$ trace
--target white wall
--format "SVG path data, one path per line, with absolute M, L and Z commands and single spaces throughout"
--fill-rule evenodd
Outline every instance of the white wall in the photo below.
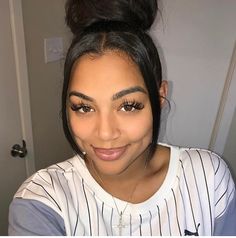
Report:
M 231 0 L 162 0 L 162 16 L 157 23 L 152 31 L 152 34 L 162 48 L 166 67 L 165 77 L 170 81 L 172 106 L 168 121 L 166 134 L 164 140 L 168 141 L 175 144 L 208 148 L 209 143 L 218 108 L 221 95 L 227 73 L 236 35 L 235 25 L 236 21 L 236 0 Z
M 208 148 L 210 143 L 212 133 L 221 97 L 230 63 L 236 37 L 236 0 L 162 0 L 161 5 L 161 15 L 152 30 L 152 34 L 159 46 L 164 66 L 164 78 L 168 80 L 170 85 L 170 92 L 171 108 L 166 125 L 163 119 L 161 140 L 167 142 L 184 146 Z M 228 140 L 221 143 L 218 142 L 212 147 L 214 151 L 221 154 L 227 160 L 236 174 L 235 154 L 236 140 L 233 136 L 232 128 L 236 127 L 232 120 L 231 130 L 228 126 L 221 125 L 217 138 L 222 140 L 220 133 L 224 133 L 226 130 L 232 132 L 227 136 Z M 224 113 L 223 122 L 227 121 L 231 122 L 233 116 L 231 112 L 230 116 Z M 229 100 L 235 109 L 236 101 L 232 101 L 232 96 Z M 222 143 L 226 143 L 225 152 Z

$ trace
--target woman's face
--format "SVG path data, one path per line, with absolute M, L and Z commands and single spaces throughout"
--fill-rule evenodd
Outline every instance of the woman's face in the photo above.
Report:
M 68 112 L 70 126 L 74 137 L 81 150 L 86 152 L 87 158 L 91 160 L 100 173 L 110 175 L 120 174 L 130 168 L 137 161 L 144 159 L 142 154 L 151 142 L 152 138 L 152 116 L 151 107 L 147 90 L 140 72 L 138 68 L 125 54 L 114 52 L 108 52 L 100 56 L 94 56 L 88 55 L 82 56 L 76 64 L 73 69 L 68 95 L 69 95 Z

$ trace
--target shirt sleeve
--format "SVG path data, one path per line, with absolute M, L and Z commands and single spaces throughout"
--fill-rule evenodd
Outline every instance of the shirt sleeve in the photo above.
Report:
M 13 236 L 64 236 L 66 235 L 64 223 L 62 217 L 51 208 L 47 206 L 41 202 L 35 200 L 27 199 L 23 199 L 15 198 L 12 202 L 9 209 L 9 220 L 8 235 Z
M 233 199 L 228 206 L 225 211 L 220 217 L 216 219 L 215 223 L 214 236 L 235 236 L 236 234 L 236 197 L 234 193 L 234 197 Z
M 223 236 L 236 235 L 236 199 L 235 184 L 229 169 L 227 165 L 223 160 L 218 157 L 218 160 L 215 160 L 215 202 L 215 213 L 214 232 L 214 236 Z

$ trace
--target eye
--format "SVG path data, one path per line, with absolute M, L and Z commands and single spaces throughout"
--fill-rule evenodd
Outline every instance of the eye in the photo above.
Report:
M 142 110 L 144 107 L 144 105 L 142 103 L 134 101 L 126 101 L 121 105 L 119 110 L 126 112 L 133 112 L 138 110 Z
M 94 112 L 95 110 L 91 107 L 90 106 L 83 103 L 79 103 L 81 104 L 71 104 L 71 110 L 77 112 L 81 113 L 82 114 L 91 113 L 89 112 Z

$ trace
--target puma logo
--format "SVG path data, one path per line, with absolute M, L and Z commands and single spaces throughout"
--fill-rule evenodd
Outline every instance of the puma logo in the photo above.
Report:
M 199 223 L 196 228 L 196 232 L 192 232 L 185 229 L 184 234 L 186 236 L 199 236 L 198 230 L 200 225 L 200 223 Z

